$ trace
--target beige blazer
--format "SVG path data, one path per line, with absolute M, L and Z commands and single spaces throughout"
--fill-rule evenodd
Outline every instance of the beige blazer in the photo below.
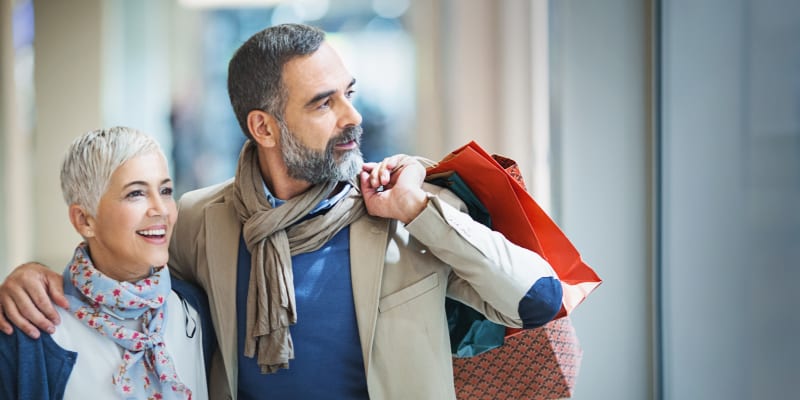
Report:
M 518 311 L 518 302 L 540 276 L 555 276 L 549 265 L 535 253 L 511 244 L 503 236 L 484 227 L 456 208 L 464 205 L 451 192 L 425 184 L 431 199 L 427 208 L 407 226 L 397 221 L 365 216 L 350 226 L 350 251 L 353 295 L 370 399 L 455 399 L 450 347 L 444 300 L 448 296 L 469 304 L 495 322 L 517 327 L 521 326 Z M 237 256 L 241 226 L 231 205 L 224 196 L 233 188 L 230 181 L 185 194 L 179 202 L 179 216 L 170 247 L 170 268 L 177 276 L 199 283 L 208 295 L 219 347 L 213 358 L 209 387 L 210 399 L 235 399 L 237 392 L 236 290 L 247 290 L 236 286 Z

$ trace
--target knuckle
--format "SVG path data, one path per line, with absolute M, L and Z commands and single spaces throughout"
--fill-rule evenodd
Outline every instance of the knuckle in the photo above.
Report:
M 14 325 L 23 330 L 27 330 L 30 326 L 27 320 L 20 315 L 15 309 L 14 311 L 7 313 L 7 317 L 10 322 Z
M 36 309 L 31 303 L 27 303 L 23 304 L 19 304 L 18 307 L 18 311 L 17 309 L 18 314 L 25 318 L 30 320 L 31 319 L 37 314 Z
M 49 302 L 49 297 L 44 293 L 37 291 L 38 292 L 31 293 L 31 298 L 36 305 L 41 308 L 42 306 L 46 306 Z

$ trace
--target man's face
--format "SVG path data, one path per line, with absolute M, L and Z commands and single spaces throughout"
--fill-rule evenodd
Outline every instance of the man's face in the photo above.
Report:
M 281 152 L 289 174 L 293 178 L 315 183 L 333 180 L 348 180 L 359 172 L 363 161 L 359 148 L 362 131 L 360 126 L 362 118 L 352 105 L 355 81 L 334 49 L 324 42 L 317 51 L 309 55 L 295 58 L 285 65 L 283 71 L 283 81 L 288 93 L 284 117 L 285 123 L 281 127 L 280 138 Z
M 331 181 L 346 181 L 354 177 L 361 169 L 363 159 L 359 147 L 363 128 L 359 126 L 351 126 L 344 129 L 340 134 L 330 138 L 325 150 L 319 151 L 305 145 L 284 123 L 280 123 L 281 130 L 280 137 L 282 149 L 282 157 L 290 176 L 295 179 L 304 180 L 313 184 Z M 337 160 L 335 153 L 336 146 L 344 143 L 355 143 L 356 147 L 352 150 L 343 152 Z

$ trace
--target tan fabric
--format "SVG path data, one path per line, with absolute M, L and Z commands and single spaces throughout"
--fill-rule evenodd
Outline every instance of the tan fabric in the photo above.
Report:
M 234 206 L 239 220 L 243 225 L 243 235 L 252 259 L 247 299 L 246 331 L 244 349 L 244 356 L 256 357 L 262 373 L 272 373 L 289 368 L 289 361 L 295 357 L 289 326 L 295 324 L 297 320 L 291 256 L 317 250 L 344 227 L 352 223 L 366 212 L 362 198 L 353 187 L 347 195 L 325 214 L 297 223 L 306 216 L 337 187 L 338 182 L 315 185 L 306 192 L 291 199 L 279 207 L 272 208 L 265 194 L 257 156 L 257 146 L 250 140 L 242 148 L 230 201 Z

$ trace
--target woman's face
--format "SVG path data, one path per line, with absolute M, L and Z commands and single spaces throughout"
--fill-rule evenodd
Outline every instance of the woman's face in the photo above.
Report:
M 175 202 L 172 196 L 173 189 L 165 159 L 157 152 L 151 152 L 131 159 L 124 163 L 114 171 L 106 191 L 100 199 L 96 215 L 89 218 L 90 235 L 85 235 L 89 245 L 89 250 L 94 266 L 107 275 L 119 281 L 136 281 L 148 275 L 151 267 L 165 265 L 168 260 L 168 246 L 177 214 Z

